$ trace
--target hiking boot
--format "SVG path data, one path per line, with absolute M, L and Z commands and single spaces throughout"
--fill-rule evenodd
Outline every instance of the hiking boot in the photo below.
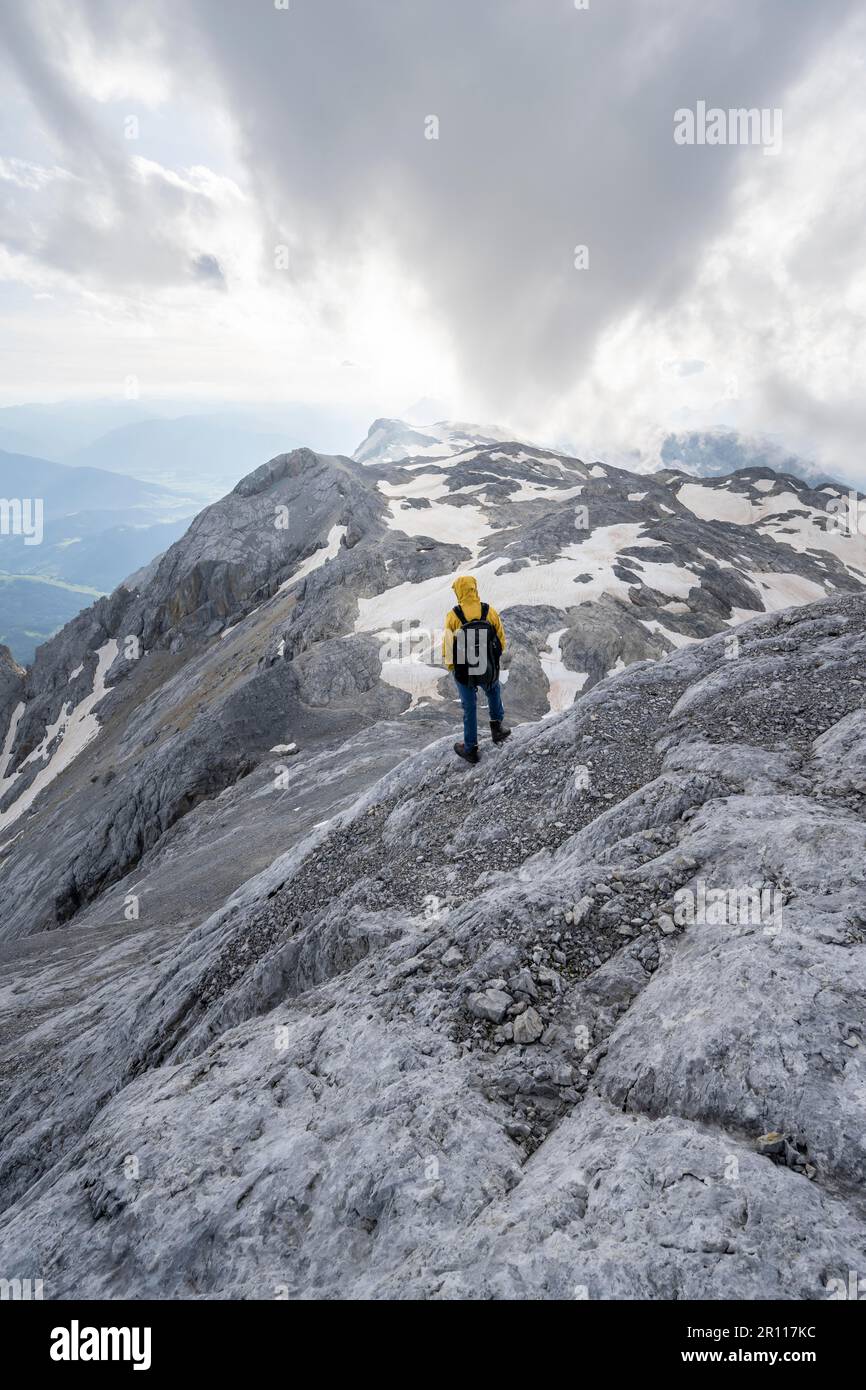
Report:
M 498 744 L 504 742 L 510 735 L 512 731 L 504 727 L 502 721 L 490 721 L 491 734 L 494 744 Z
M 467 748 L 463 742 L 454 743 L 454 751 L 463 759 L 472 764 L 477 764 L 479 761 L 479 752 L 477 746 L 472 748 Z

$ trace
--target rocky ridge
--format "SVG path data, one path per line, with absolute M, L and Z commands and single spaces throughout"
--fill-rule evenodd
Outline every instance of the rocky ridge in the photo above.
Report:
M 291 741 L 312 759 L 373 727 L 403 723 L 391 761 L 383 738 L 377 772 L 455 723 L 458 706 L 438 659 L 438 634 L 455 572 L 471 568 L 504 614 L 510 640 L 505 665 L 509 718 L 520 721 L 563 710 L 613 671 L 730 629 L 749 614 L 862 588 L 866 573 L 866 540 L 840 532 L 833 509 L 845 491 L 832 483 L 819 489 L 761 467 L 699 482 L 673 471 L 647 478 L 458 426 L 438 427 L 421 454 L 391 459 L 395 422 L 378 421 L 362 449 L 364 462 L 300 449 L 270 460 L 202 514 L 166 554 L 79 616 L 43 647 L 26 675 L 0 659 L 0 719 L 4 768 L 0 784 L 0 858 L 5 908 L 0 934 L 9 939 L 116 911 L 105 905 L 177 871 L 172 841 L 182 823 L 202 842 L 218 811 L 238 832 L 212 888 L 201 873 L 183 919 L 202 921 L 276 844 L 255 810 L 278 774 L 273 750 Z
M 804 608 L 763 615 L 738 628 L 733 651 L 724 633 L 602 680 L 562 713 L 522 727 L 472 769 L 454 763 L 446 738 L 429 743 L 293 847 L 184 939 L 144 935 L 78 943 L 90 982 L 83 1005 L 60 1021 L 45 1014 L 44 996 L 62 988 L 28 942 L 6 957 L 17 1023 L 6 1018 L 0 1264 L 45 1277 L 48 1296 L 114 1296 L 400 1298 L 825 1298 L 866 1250 L 864 1058 L 866 713 L 863 706 L 866 598 L 840 594 Z M 708 889 L 771 894 L 772 917 L 724 913 L 684 922 L 680 906 Z M 73 927 L 56 965 L 68 981 Z

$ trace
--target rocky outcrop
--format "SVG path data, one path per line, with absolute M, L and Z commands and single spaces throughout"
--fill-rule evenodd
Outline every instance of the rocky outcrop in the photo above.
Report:
M 156 645 L 181 648 L 184 643 L 214 636 L 261 601 L 272 596 L 283 582 L 323 544 L 319 538 L 340 525 L 345 531 L 349 515 L 367 514 L 374 499 L 354 478 L 361 471 L 349 461 L 320 456 L 305 448 L 273 459 L 240 482 L 232 493 L 199 514 L 182 540 L 168 550 L 133 608 L 129 630 L 140 635 L 145 647 Z
M 24 692 L 25 672 L 14 659 L 11 652 L 7 646 L 0 644 L 0 730 L 5 731 L 8 727 L 14 710 L 21 700 Z

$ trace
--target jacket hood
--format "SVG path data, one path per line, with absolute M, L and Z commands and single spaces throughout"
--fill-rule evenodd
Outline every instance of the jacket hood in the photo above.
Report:
M 461 606 L 466 602 L 479 601 L 477 582 L 475 578 L 471 576 L 460 576 L 453 583 L 452 587 Z

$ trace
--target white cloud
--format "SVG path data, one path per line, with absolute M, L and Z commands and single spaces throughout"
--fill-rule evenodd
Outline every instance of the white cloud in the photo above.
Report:
M 694 272 L 668 306 L 631 309 L 600 336 L 585 378 L 560 407 L 554 426 L 566 432 L 577 427 L 588 447 L 639 451 L 651 458 L 666 429 L 726 425 L 776 436 L 839 475 L 864 476 L 862 383 L 866 376 L 866 340 L 861 329 L 866 305 L 866 259 L 862 251 L 866 157 L 866 112 L 862 83 L 866 21 L 859 15 L 819 55 L 807 74 L 784 94 L 786 149 L 778 159 L 747 162 L 732 192 L 729 215 L 714 236 L 707 238 Z M 703 371 L 682 373 L 681 362 L 703 362 Z
M 49 168 L 21 159 L 0 157 L 0 179 L 16 185 L 20 188 L 37 192 L 56 180 L 67 180 L 73 177 L 69 172 L 56 166 Z
M 777 435 L 841 473 L 860 464 L 864 286 L 861 240 L 866 139 L 862 76 L 864 25 L 849 0 L 768 0 L 759 12 L 750 0 L 695 7 L 691 0 L 631 0 L 581 13 L 528 0 L 491 5 L 421 0 L 413 7 L 296 6 L 286 13 L 202 0 L 141 6 L 69 5 L 38 0 L 10 16 L 11 90 L 27 103 L 17 145 L 6 140 L 0 173 L 4 209 L 0 277 L 16 300 L 8 321 L 17 341 L 6 393 L 100 392 L 133 372 L 155 394 L 364 398 L 385 414 L 419 394 L 443 396 L 465 417 L 500 419 L 522 437 L 573 438 L 585 453 L 654 449 L 664 429 L 726 424 Z M 784 109 L 785 143 L 776 160 L 752 150 L 676 147 L 672 112 L 705 94 L 722 106 L 750 105 Z M 575 243 L 590 245 L 590 270 L 572 269 Z M 140 119 L 140 139 L 125 140 L 122 122 L 130 110 Z M 422 138 L 427 113 L 440 116 L 440 140 Z

